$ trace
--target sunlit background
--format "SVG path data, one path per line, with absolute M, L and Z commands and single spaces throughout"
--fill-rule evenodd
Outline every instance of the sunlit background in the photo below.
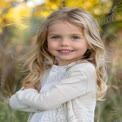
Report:
M 0 122 L 26 122 L 28 117 L 28 113 L 21 112 L 12 110 L 8 104 L 8 100 L 10 96 L 18 90 L 21 86 L 21 81 L 26 74 L 23 72 L 24 68 L 22 65 L 25 60 L 26 59 L 18 60 L 32 48 L 33 44 L 36 40 L 40 25 L 48 15 L 54 11 L 63 7 L 70 7 L 74 8 L 77 7 L 82 8 L 90 12 L 95 18 L 98 22 L 101 28 L 100 33 L 101 31 L 101 36 L 105 44 L 108 56 L 107 55 L 108 67 L 108 73 L 109 77 L 108 82 L 108 91 L 106 96 L 106 100 L 102 102 L 98 101 L 95 116 L 95 122 L 122 122 L 122 96 L 121 98 L 122 90 L 122 0 L 0 0 Z

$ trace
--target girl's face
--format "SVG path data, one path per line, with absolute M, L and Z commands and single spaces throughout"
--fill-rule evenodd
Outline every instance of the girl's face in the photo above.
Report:
M 74 62 L 81 59 L 88 48 L 88 44 L 85 37 L 84 36 L 82 28 L 69 23 L 70 22 L 62 21 L 58 21 L 49 28 L 48 33 L 47 39 L 48 45 L 48 50 L 56 59 L 56 60 L 60 66 L 62 65 L 66 65 L 70 63 Z

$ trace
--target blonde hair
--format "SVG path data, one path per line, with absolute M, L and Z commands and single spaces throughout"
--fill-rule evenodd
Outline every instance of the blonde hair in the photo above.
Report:
M 105 50 L 104 45 L 101 39 L 99 32 L 99 27 L 98 25 L 90 14 L 84 10 L 76 8 L 63 8 L 54 12 L 49 16 L 47 18 L 43 24 L 41 26 L 39 34 L 37 39 L 36 46 L 32 53 L 31 54 L 28 58 L 26 63 L 27 63 L 29 71 L 29 74 L 25 77 L 24 82 L 25 83 L 34 82 L 35 84 L 40 81 L 44 71 L 44 69 L 50 67 L 54 62 L 54 58 L 48 51 L 47 43 L 47 39 L 48 29 L 57 21 L 66 21 L 82 28 L 85 36 L 88 42 L 90 49 L 88 49 L 84 55 L 83 59 L 84 59 L 88 60 L 94 64 L 96 68 L 97 80 L 97 99 L 99 100 L 103 98 L 105 94 L 107 89 L 106 80 L 107 77 L 105 65 Z

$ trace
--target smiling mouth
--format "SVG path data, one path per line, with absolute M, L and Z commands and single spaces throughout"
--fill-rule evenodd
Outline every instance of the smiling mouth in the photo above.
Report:
M 75 50 L 57 50 L 61 53 L 70 53 L 74 51 Z

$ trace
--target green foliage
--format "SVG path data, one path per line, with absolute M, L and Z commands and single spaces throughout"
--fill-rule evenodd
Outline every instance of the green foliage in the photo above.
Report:
M 16 111 L 11 109 L 7 103 L 3 102 L 0 101 L 0 109 L 1 107 L 0 114 L 0 122 L 27 122 L 28 114 L 28 113 Z

